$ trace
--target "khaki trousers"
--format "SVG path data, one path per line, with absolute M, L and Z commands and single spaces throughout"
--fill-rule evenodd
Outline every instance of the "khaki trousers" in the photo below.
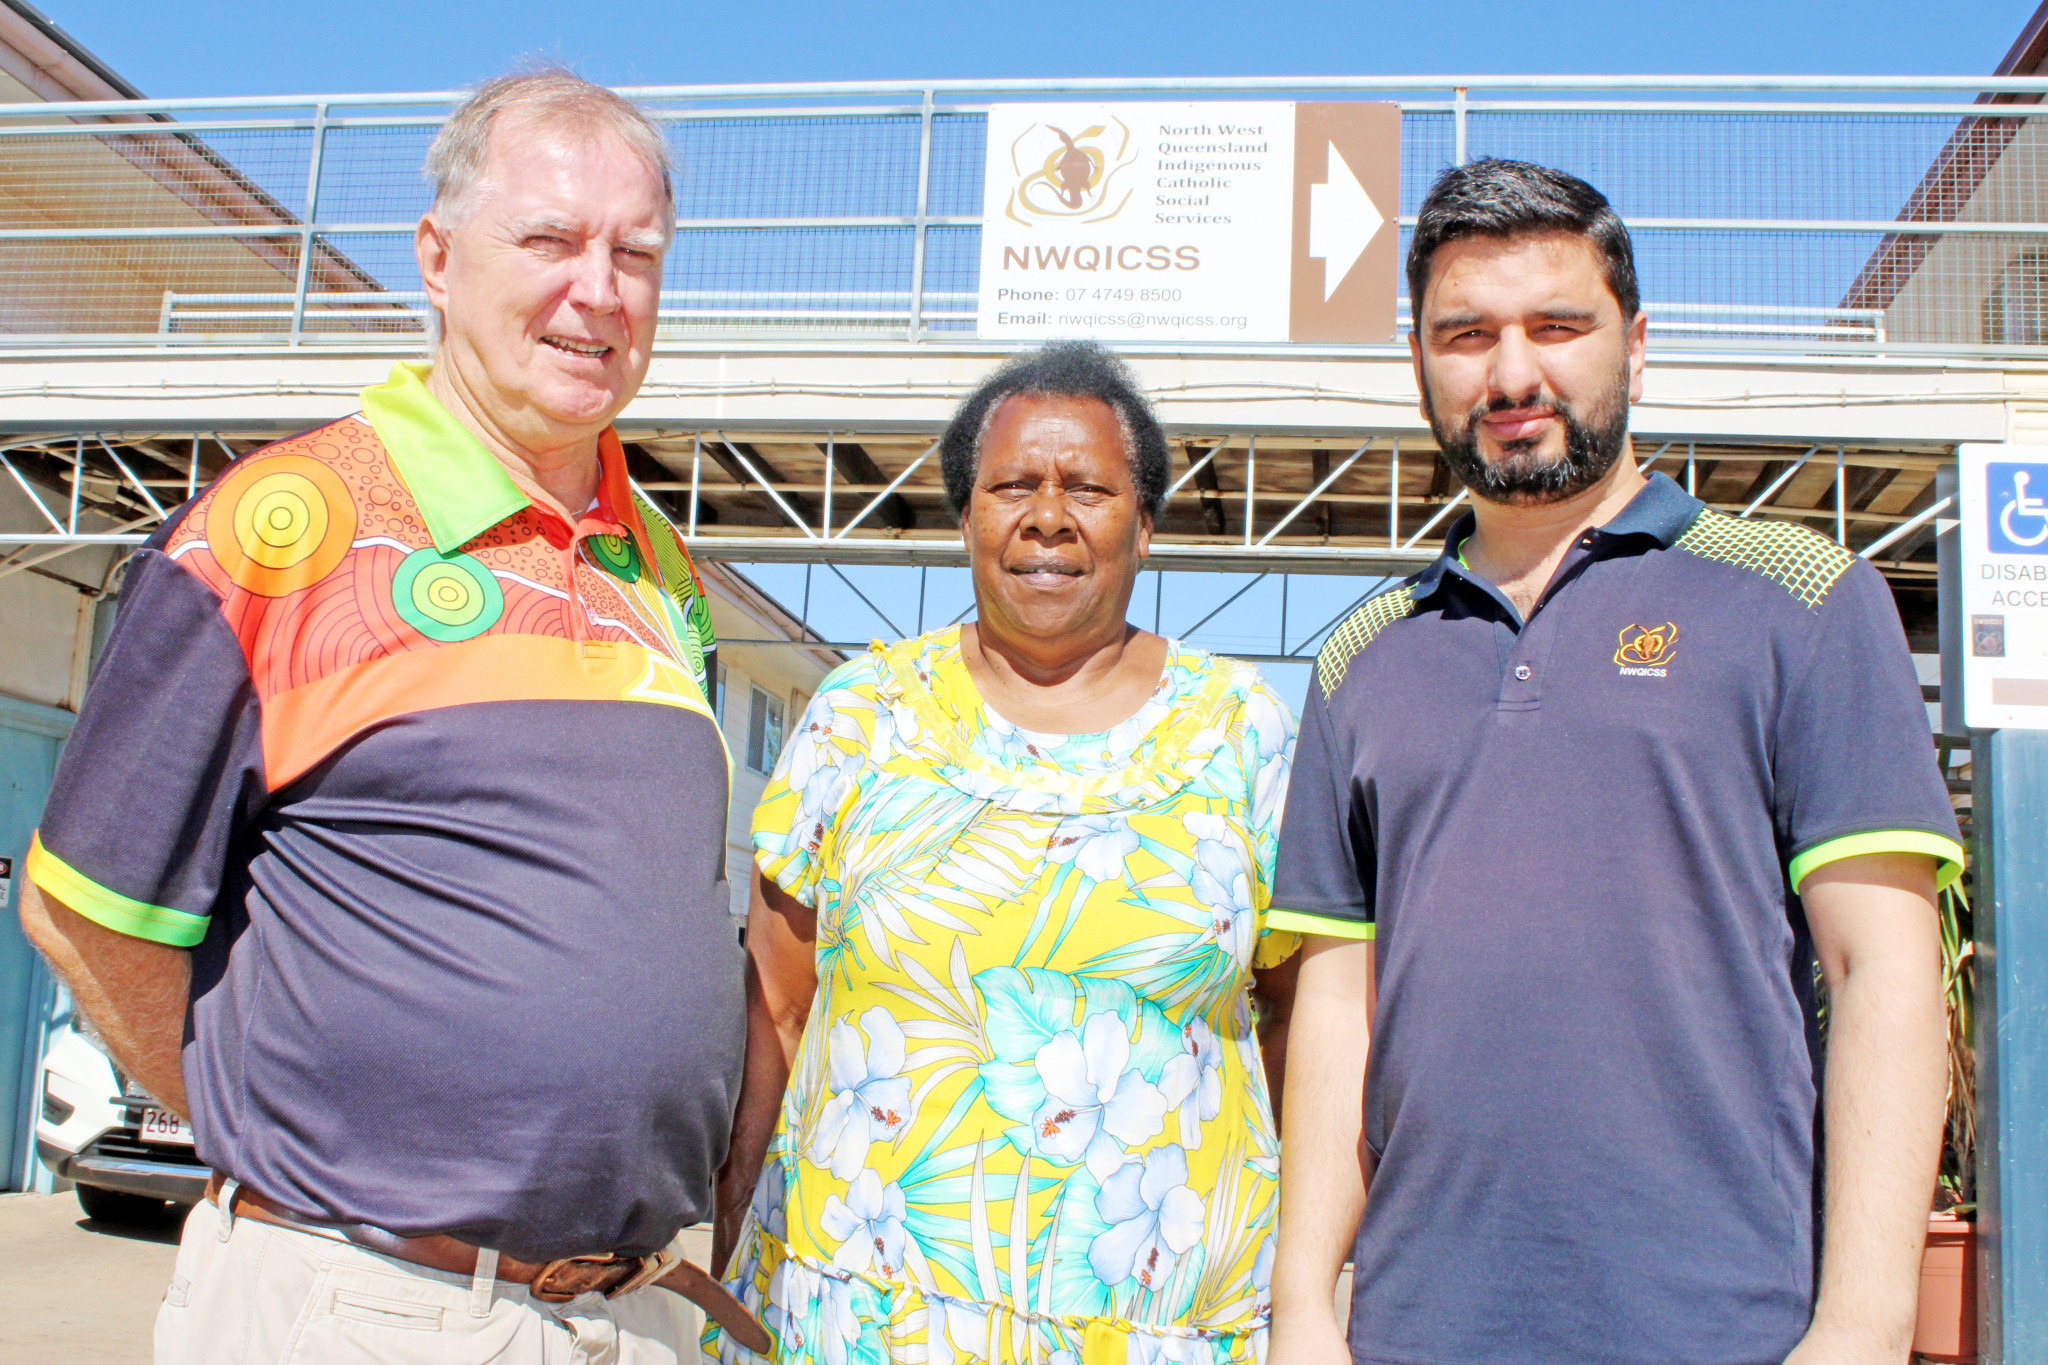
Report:
M 314 1232 L 225 1216 L 211 1201 L 201 1201 L 186 1219 L 173 1278 L 155 1324 L 156 1365 L 483 1365 L 698 1365 L 698 1311 L 678 1294 L 652 1287 L 608 1300 L 589 1294 L 559 1305 L 534 1300 L 523 1286 L 471 1279 L 408 1264 Z

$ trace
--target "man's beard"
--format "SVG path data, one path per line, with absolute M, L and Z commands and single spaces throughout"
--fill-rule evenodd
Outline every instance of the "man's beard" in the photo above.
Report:
M 1491 413 L 1529 405 L 1502 397 L 1467 413 L 1462 432 L 1448 430 L 1425 393 L 1428 419 L 1444 460 L 1457 480 L 1477 498 L 1504 505 L 1534 506 L 1563 501 L 1596 484 L 1610 471 L 1628 444 L 1628 373 L 1623 369 L 1600 403 L 1585 413 L 1560 399 L 1550 404 L 1564 429 L 1565 447 L 1561 455 L 1546 459 L 1535 453 L 1540 437 L 1502 443 L 1504 459 L 1490 463 L 1478 449 L 1480 419 Z

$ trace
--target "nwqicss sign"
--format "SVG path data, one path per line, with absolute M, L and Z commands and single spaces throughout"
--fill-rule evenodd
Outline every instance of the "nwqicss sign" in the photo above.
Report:
M 1400 117 L 1397 105 L 1206 102 L 1190 104 L 996 104 L 989 113 L 980 268 L 979 335 L 993 339 L 1033 340 L 1084 335 L 1110 340 L 1367 342 L 1392 340 L 1396 319 Z

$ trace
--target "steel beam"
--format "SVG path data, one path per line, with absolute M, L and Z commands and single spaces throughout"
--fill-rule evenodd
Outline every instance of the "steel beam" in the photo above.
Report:
M 1163 543 L 1154 539 L 1146 570 L 1222 572 L 1284 572 L 1290 574 L 1410 574 L 1429 564 L 1438 554 L 1438 547 L 1393 549 L 1380 545 L 1266 545 L 1247 548 L 1235 543 Z M 701 535 L 685 538 L 691 554 L 706 561 L 964 567 L 969 563 L 965 545 L 957 539 L 900 537 L 880 535 L 806 540 L 795 536 Z

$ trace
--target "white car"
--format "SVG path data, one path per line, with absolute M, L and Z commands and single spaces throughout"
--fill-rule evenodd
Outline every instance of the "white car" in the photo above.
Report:
M 80 1205 L 89 1218 L 123 1222 L 161 1211 L 166 1201 L 189 1205 L 202 1198 L 209 1172 L 195 1157 L 191 1125 L 161 1107 L 114 1064 L 81 1018 L 54 1031 L 43 1061 L 40 1111 L 36 1128 L 37 1154 L 56 1176 L 75 1182 Z

